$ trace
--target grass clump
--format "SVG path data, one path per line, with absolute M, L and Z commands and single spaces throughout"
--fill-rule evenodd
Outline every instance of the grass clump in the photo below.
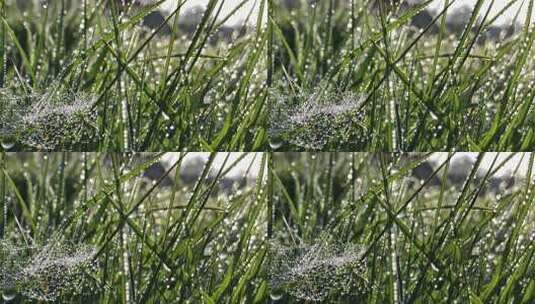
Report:
M 244 154 L 238 156 L 209 154 L 195 173 L 188 173 L 181 169 L 187 167 L 192 156 L 187 153 L 178 153 L 168 162 L 163 160 L 165 154 L 34 153 L 2 154 L 0 186 L 2 216 L 0 241 L 0 291 L 17 303 L 31 303 L 34 299 L 67 303 L 78 302 L 105 303 L 197 302 L 224 303 L 262 303 L 268 297 L 266 280 L 262 268 L 265 254 L 266 193 L 263 189 L 266 157 L 260 154 L 249 158 Z M 244 167 L 242 175 L 234 176 L 235 185 L 224 192 L 218 191 L 229 179 L 227 172 Z M 253 177 L 250 173 L 256 163 L 259 173 Z M 216 163 L 216 157 L 222 157 L 221 163 Z M 84 278 L 84 284 L 75 283 Z
M 535 97 L 531 88 L 535 80 L 533 43 L 535 38 L 535 27 L 532 22 L 534 1 L 524 1 L 524 9 L 528 12 L 526 19 L 513 20 L 502 28 L 496 22 L 516 0 L 507 1 L 505 8 L 495 15 L 489 9 L 498 4 L 493 2 L 487 10 L 486 1 L 478 0 L 473 8 L 465 8 L 458 12 L 451 8 L 452 1 L 444 1 L 436 12 L 428 10 L 431 1 L 420 1 L 416 3 L 356 0 L 350 1 L 323 0 L 311 3 L 295 0 L 274 3 L 271 24 L 274 42 L 272 58 L 275 93 L 272 99 L 275 104 L 281 95 L 296 101 L 301 95 L 319 90 L 325 95 L 338 92 L 362 96 L 363 100 L 355 103 L 364 134 L 362 140 L 348 144 L 341 138 L 339 145 L 316 146 L 312 140 L 309 145 L 297 145 L 287 140 L 283 143 L 294 150 L 413 151 L 444 151 L 454 149 L 464 151 L 530 151 L 535 145 L 533 123 L 535 116 L 532 105 Z M 326 140 L 342 126 L 317 119 L 324 131 L 318 134 Z M 279 121 L 276 117 L 271 125 L 278 125 Z
M 285 278 L 284 285 L 272 280 L 271 297 L 285 303 L 299 303 L 305 300 L 324 303 L 416 303 L 424 302 L 529 303 L 533 301 L 535 236 L 533 197 L 533 173 L 534 157 L 530 154 L 508 155 L 476 154 L 471 165 L 458 170 L 454 154 L 328 153 L 276 153 L 273 162 L 273 190 L 270 222 L 275 254 L 270 255 L 269 262 L 275 265 L 272 275 Z M 331 292 L 332 286 L 345 286 L 345 280 L 360 278 L 361 288 L 353 288 L 356 293 Z M 361 266 L 341 277 L 336 277 L 337 269 L 330 261 L 345 262 L 348 256 L 347 263 Z M 496 175 L 508 167 L 516 181 L 499 186 L 492 181 L 499 178 L 506 182 L 506 177 Z M 301 292 L 319 296 L 307 298 L 294 290 L 298 285 Z M 309 271 L 305 266 L 318 266 L 322 271 Z M 329 245 L 340 249 L 324 254 Z M 357 248 L 356 254 L 351 254 L 343 248 Z M 326 281 L 315 279 L 332 272 Z M 319 256 L 321 263 L 311 257 Z M 324 234 L 332 236 L 325 241 Z
M 224 23 L 242 4 L 254 2 L 249 0 L 234 4 L 227 0 L 211 0 L 203 9 L 191 11 L 184 8 L 185 4 L 191 4 L 193 0 L 175 1 L 172 10 L 162 14 L 156 13 L 165 0 L 153 1 L 70 1 L 24 1 L 2 6 L 5 16 L 0 24 L 3 28 L 1 54 L 8 62 L 2 71 L 3 87 L 24 87 L 26 91 L 60 95 L 73 93 L 95 97 L 92 107 L 97 115 L 93 121 L 98 131 L 94 150 L 111 151 L 246 150 L 259 150 L 268 143 L 265 135 L 266 107 L 265 52 L 263 47 L 267 40 L 264 22 L 266 7 L 265 1 L 257 1 L 258 14 L 244 14 L 244 23 L 231 28 Z M 233 5 L 230 15 L 224 15 L 219 7 Z M 83 145 L 74 145 L 71 150 L 84 150 Z M 160 16 L 161 20 L 154 21 L 154 16 Z

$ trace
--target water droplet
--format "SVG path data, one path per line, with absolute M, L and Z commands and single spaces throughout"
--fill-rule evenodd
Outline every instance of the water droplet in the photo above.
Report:
M 284 144 L 281 135 L 278 133 L 273 133 L 271 134 L 270 135 L 269 142 L 270 148 L 274 151 L 275 151 L 281 148 L 283 145 Z
M 282 141 L 276 141 L 270 140 L 269 144 L 272 150 L 277 150 L 281 148 L 283 144 Z
M 276 301 L 278 301 L 282 299 L 283 295 L 282 291 L 278 290 L 276 291 L 272 291 L 270 292 L 270 296 L 271 300 Z
M 11 139 L 2 139 L 0 142 L 0 144 L 3 150 L 8 151 L 14 147 L 15 145 L 15 141 Z
M 2 294 L 2 298 L 5 302 L 9 302 L 15 299 L 16 295 L 17 294 L 13 291 L 4 291 Z

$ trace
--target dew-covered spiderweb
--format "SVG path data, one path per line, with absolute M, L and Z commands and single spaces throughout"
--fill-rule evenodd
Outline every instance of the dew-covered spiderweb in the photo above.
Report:
M 368 282 L 366 278 L 366 262 L 363 258 L 364 251 L 360 245 L 348 243 L 338 243 L 325 237 L 321 237 L 311 244 L 303 244 L 292 246 L 285 246 L 278 243 L 272 243 L 270 247 L 270 256 L 268 266 L 269 281 L 271 293 L 279 295 L 285 293 L 302 300 L 313 301 L 323 301 L 332 296 L 356 295 L 365 293 L 369 288 Z
M 59 237 L 52 237 L 45 245 L 22 245 L 11 240 L 0 240 L 0 290 L 4 298 L 11 299 L 20 296 L 41 301 L 54 301 L 60 296 L 65 294 L 74 295 L 79 294 L 88 288 L 82 288 L 92 284 L 91 274 L 95 266 L 93 261 L 96 252 L 93 247 L 83 244 L 77 244 L 64 240 Z
M 359 109 L 363 101 L 362 97 L 352 92 L 326 92 L 319 90 L 310 93 L 300 93 L 294 96 L 285 92 L 276 92 L 272 94 L 274 102 L 271 113 L 270 137 L 285 141 L 292 145 L 306 149 L 321 150 L 333 143 L 345 145 L 357 145 L 366 141 L 364 129 L 362 122 L 364 118 L 363 111 Z
M 41 150 L 53 150 L 64 148 L 80 147 L 80 145 L 87 145 L 94 141 L 97 133 L 93 123 L 96 116 L 94 108 L 96 100 L 94 96 L 80 93 L 48 91 L 44 92 L 34 91 L 22 94 L 10 88 L 0 90 L 0 140 L 11 143 L 10 146 L 16 143 L 28 147 Z

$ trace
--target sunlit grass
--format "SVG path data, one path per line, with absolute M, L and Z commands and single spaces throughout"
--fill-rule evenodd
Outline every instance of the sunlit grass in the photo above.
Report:
M 357 0 L 347 1 L 319 0 L 310 5 L 303 1 L 285 1 L 274 3 L 271 23 L 274 39 L 274 77 L 270 137 L 279 151 L 295 150 L 348 151 L 443 151 L 454 149 L 463 151 L 531 151 L 535 145 L 534 129 L 535 111 L 532 106 L 535 99 L 535 94 L 532 88 L 535 82 L 533 43 L 535 39 L 535 25 L 531 22 L 534 1 L 524 1 L 524 8 L 528 13 L 526 19 L 512 20 L 506 36 L 501 39 L 488 39 L 489 31 L 496 29 L 494 21 L 504 14 L 511 5 L 520 1 L 506 1 L 505 9 L 496 14 L 483 9 L 484 0 L 479 0 L 456 33 L 450 21 L 461 17 L 449 8 L 454 1 L 446 1 L 427 23 L 411 27 L 412 20 L 432 1 L 422 1 L 417 5 L 398 9 L 380 5 L 372 10 L 373 1 Z M 358 111 L 351 110 L 345 114 L 359 118 L 345 124 L 347 129 L 364 129 L 357 138 L 352 138 L 351 132 L 340 128 L 340 115 L 331 114 L 322 121 L 316 118 L 317 137 L 323 137 L 323 144 L 295 142 L 295 130 L 278 128 L 284 121 L 278 118 L 280 112 L 287 112 L 316 94 L 327 107 L 340 101 L 329 97 L 346 92 L 362 97 L 364 102 L 358 99 Z M 298 4 L 289 10 L 284 3 Z M 297 127 L 310 128 L 298 123 Z
M 491 186 L 495 173 L 505 166 L 518 170 L 518 165 L 512 155 L 502 158 L 490 154 L 491 165 L 482 166 L 483 154 L 478 154 L 472 166 L 454 169 L 448 161 L 454 154 L 445 154 L 446 158 L 424 174 L 415 174 L 414 169 L 423 165 L 430 159 L 428 154 L 320 153 L 275 153 L 273 162 L 272 229 L 271 237 L 275 252 L 283 245 L 287 253 L 281 257 L 302 255 L 296 263 L 286 259 L 280 262 L 281 255 L 270 256 L 269 262 L 275 265 L 291 265 L 282 281 L 279 268 L 271 279 L 271 297 L 285 303 L 299 303 L 304 300 L 318 299 L 326 303 L 439 303 L 448 302 L 471 303 L 531 303 L 534 299 L 535 282 L 533 278 L 535 245 L 533 170 L 534 158 L 532 154 L 523 154 L 522 174 L 511 172 L 515 177 L 514 185 Z M 346 257 L 352 257 L 353 270 L 342 279 L 335 276 L 318 279 L 319 274 L 309 270 L 303 260 L 312 261 L 316 268 L 335 273 L 347 271 Z M 462 174 L 463 179 L 453 178 L 453 169 Z M 351 251 L 335 249 L 342 244 L 347 248 L 358 248 Z M 302 248 L 316 248 L 304 256 Z M 335 287 L 346 292 L 332 292 Z M 294 281 L 295 276 L 299 276 L 302 280 Z M 349 287 L 359 282 L 359 287 Z
M 145 16 L 157 9 L 163 1 L 153 1 L 147 6 L 119 6 L 117 0 L 60 1 L 27 1 L 27 8 L 20 8 L 14 0 L 1 8 L 4 15 L 1 22 L 0 55 L 7 60 L 6 70 L 0 70 L 1 86 L 0 110 L 5 114 L 8 107 L 21 98 L 27 108 L 39 102 L 33 94 L 44 92 L 61 96 L 68 94 L 84 94 L 97 100 L 93 107 L 96 117 L 88 119 L 98 131 L 89 150 L 114 151 L 242 150 L 259 150 L 267 144 L 265 128 L 267 91 L 266 86 L 265 48 L 267 37 L 264 22 L 267 8 L 266 1 L 257 1 L 259 14 L 246 14 L 247 18 L 230 39 L 216 38 L 228 16 L 221 15 L 219 7 L 230 0 L 211 0 L 195 24 L 181 27 L 185 1 L 177 1 L 175 10 L 164 16 L 166 24 L 152 29 L 141 25 Z M 81 151 L 87 150 L 84 145 L 41 149 L 27 145 L 5 130 L 6 121 L 2 120 L 0 137 L 8 137 L 7 141 L 16 141 L 11 150 L 48 150 L 59 149 Z M 229 14 L 235 14 L 242 5 L 253 0 L 232 2 L 236 9 Z M 168 34 L 162 34 L 164 29 L 170 29 Z M 51 138 L 62 134 L 49 134 Z
M 49 300 L 64 303 L 155 303 L 159 302 L 234 303 L 262 303 L 267 297 L 267 284 L 261 272 L 265 256 L 266 194 L 264 187 L 267 155 L 258 154 L 249 160 L 244 154 L 231 161 L 230 155 L 223 156 L 223 165 L 215 165 L 215 153 L 209 156 L 204 167 L 194 168 L 200 172 L 189 177 L 193 182 L 181 178 L 187 154 L 181 154 L 159 174 L 143 175 L 150 166 L 162 158 L 162 154 L 146 154 L 140 155 L 84 153 L 14 154 L 2 155 L 0 183 L 0 206 L 5 217 L 0 223 L 1 258 L 0 293 L 18 303 L 30 303 L 37 300 Z M 226 174 L 237 166 L 246 168 L 234 187 L 225 193 L 220 190 Z M 79 261 L 86 263 L 87 256 L 91 256 L 89 268 L 62 275 L 61 271 L 72 271 L 67 266 Z M 252 180 L 249 171 L 254 161 L 260 168 L 256 177 Z M 26 269 L 39 269 L 39 276 L 28 277 Z M 41 259 L 27 260 L 40 253 Z M 6 275 L 17 280 L 3 280 Z M 16 262 L 21 268 L 9 267 Z M 43 293 L 49 298 L 37 297 Z

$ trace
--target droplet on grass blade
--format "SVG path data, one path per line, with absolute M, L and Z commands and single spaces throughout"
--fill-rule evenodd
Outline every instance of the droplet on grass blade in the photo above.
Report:
M 282 291 L 278 290 L 276 291 L 272 291 L 270 292 L 270 296 L 271 300 L 276 301 L 278 301 L 282 299 L 284 295 Z
M 269 136 L 269 142 L 270 148 L 274 151 L 278 150 L 282 147 L 284 143 L 279 132 L 269 132 L 271 133 Z
M 151 4 L 155 2 L 154 0 L 117 0 L 121 5 L 126 6 L 131 4 L 138 5 L 142 6 Z
M 4 138 L 0 143 L 0 144 L 3 149 L 3 150 L 8 151 L 14 147 L 15 145 L 15 140 L 13 139 L 8 138 Z
M 16 292 L 12 290 L 10 291 L 3 291 L 2 294 L 2 298 L 5 302 L 9 302 L 15 299 L 16 297 Z

